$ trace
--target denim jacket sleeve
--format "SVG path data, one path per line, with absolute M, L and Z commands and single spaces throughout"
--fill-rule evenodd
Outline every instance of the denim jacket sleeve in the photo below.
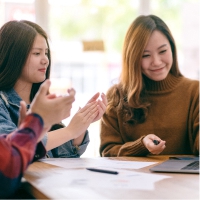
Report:
M 71 158 L 79 158 L 85 151 L 89 143 L 89 138 L 88 129 L 85 134 L 85 136 L 82 143 L 78 146 L 74 146 L 73 144 L 73 140 L 71 140 L 58 147 L 55 148 L 48 152 L 49 157 Z
M 4 104 L 0 98 L 0 134 L 8 134 L 12 132 L 17 129 L 17 126 L 16 125 L 11 118 L 11 117 L 7 108 Z M 46 133 L 42 140 L 43 145 L 45 146 L 47 142 L 47 135 Z
M 15 124 L 12 120 L 9 113 L 7 108 L 3 102 L 1 98 L 0 101 L 0 134 L 8 134 L 14 131 L 15 129 L 16 131 L 17 126 Z

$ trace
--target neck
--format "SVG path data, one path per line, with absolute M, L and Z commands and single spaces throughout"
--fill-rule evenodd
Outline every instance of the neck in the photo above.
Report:
M 15 85 L 14 88 L 17 93 L 21 98 L 22 100 L 26 102 L 26 104 L 30 104 L 30 94 L 32 86 L 32 83 L 29 83 L 18 80 Z
M 155 81 L 150 79 L 144 75 L 143 74 L 143 78 L 145 85 L 147 91 L 168 91 L 174 89 L 179 82 L 182 78 L 182 76 L 176 77 L 173 75 L 169 73 L 167 77 L 163 80 L 159 81 Z

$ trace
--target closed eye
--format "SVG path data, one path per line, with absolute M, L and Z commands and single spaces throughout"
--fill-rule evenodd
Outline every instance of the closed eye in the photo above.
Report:
M 32 53 L 35 55 L 41 55 L 39 54 L 41 53 L 37 52 Z
M 166 52 L 168 50 L 164 50 L 160 51 L 160 54 L 162 54 Z
M 141 57 L 144 58 L 151 56 L 148 54 L 144 55 Z

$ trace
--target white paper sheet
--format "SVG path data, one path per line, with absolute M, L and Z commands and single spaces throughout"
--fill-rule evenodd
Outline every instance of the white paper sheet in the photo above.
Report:
M 51 175 L 50 176 L 46 176 L 45 181 L 45 187 L 44 185 L 42 181 L 38 181 L 37 186 L 38 188 L 47 187 L 49 187 L 49 193 L 51 190 L 52 185 L 52 181 L 54 182 L 54 186 L 56 185 L 57 190 L 61 191 L 65 189 L 65 193 L 66 193 L 66 189 L 75 188 L 101 188 L 112 189 L 116 190 L 117 189 L 121 189 L 152 190 L 154 189 L 154 185 L 156 182 L 171 177 L 168 175 L 151 174 L 129 171 L 131 170 L 118 170 L 119 174 L 118 175 L 108 174 L 104 173 L 94 172 L 84 169 L 76 169 L 72 170 L 67 168 L 64 172 L 59 174 L 55 173 L 51 173 Z M 55 194 L 55 189 L 53 189 L 53 190 Z
M 40 161 L 57 166 L 69 169 L 80 168 L 97 167 L 102 168 L 129 169 L 138 169 L 155 164 L 157 162 L 148 162 L 130 161 L 124 161 L 112 160 L 108 158 L 48 158 L 40 160 Z

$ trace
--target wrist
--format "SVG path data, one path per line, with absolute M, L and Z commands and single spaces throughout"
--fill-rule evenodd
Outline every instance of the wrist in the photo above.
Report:
M 83 133 L 78 137 L 74 139 L 73 140 L 73 144 L 74 146 L 78 146 L 81 145 L 85 136 L 85 132 Z

